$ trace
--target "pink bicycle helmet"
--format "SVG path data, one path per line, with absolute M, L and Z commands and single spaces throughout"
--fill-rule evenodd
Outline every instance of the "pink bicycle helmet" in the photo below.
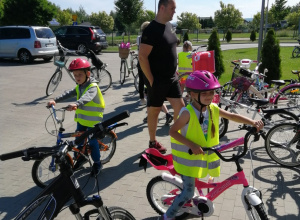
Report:
M 203 70 L 199 71 L 198 69 L 188 76 L 188 77 L 186 81 L 186 87 L 188 91 L 200 92 L 201 91 L 214 90 L 220 88 L 221 86 L 218 81 L 216 77 L 211 73 L 209 71 Z
M 70 64 L 68 69 L 71 71 L 77 70 L 80 69 L 89 69 L 91 67 L 90 63 L 86 60 L 81 58 L 77 58 L 73 60 Z

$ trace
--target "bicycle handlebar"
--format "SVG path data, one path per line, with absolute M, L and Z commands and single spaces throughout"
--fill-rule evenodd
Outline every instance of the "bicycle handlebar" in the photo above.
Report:
M 261 132 L 257 133 L 257 129 L 254 127 L 250 127 L 246 128 L 248 131 L 245 136 L 244 141 L 244 143 L 243 152 L 239 155 L 232 154 L 234 155 L 230 158 L 225 158 L 216 148 L 216 147 L 211 148 L 203 147 L 202 148 L 203 151 L 212 151 L 217 154 L 220 159 L 226 162 L 235 161 L 243 157 L 247 153 L 248 149 L 248 142 L 250 135 L 259 135 L 260 133 Z M 188 152 L 191 156 L 193 153 L 191 149 L 190 150 L 189 148 Z M 258 138 L 255 139 L 258 140 Z
M 67 151 L 66 147 L 72 147 L 72 142 L 65 142 L 69 144 L 63 145 L 61 145 L 50 147 L 37 147 L 39 148 L 34 147 L 21 150 L 8 153 L 0 155 L 0 160 L 2 161 L 16 158 L 20 157 L 24 157 L 22 159 L 26 161 L 29 160 L 33 159 L 40 158 L 42 154 L 46 153 L 50 153 L 53 154 L 57 153 L 57 156 L 61 155 L 62 152 L 66 152 Z M 73 142 L 77 145 L 80 143 L 87 137 L 91 134 L 96 135 L 100 131 L 101 133 L 111 125 L 126 118 L 130 116 L 130 114 L 127 110 L 101 123 L 97 124 L 94 128 L 89 130 L 84 133 Z

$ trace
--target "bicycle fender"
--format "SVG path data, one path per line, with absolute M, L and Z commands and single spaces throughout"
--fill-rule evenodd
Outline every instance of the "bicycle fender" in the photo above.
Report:
M 181 188 L 182 190 L 183 186 L 183 182 L 182 179 L 176 176 L 171 175 L 171 174 L 163 172 L 161 175 L 162 179 L 175 185 Z
M 247 202 L 254 206 L 258 205 L 262 203 L 262 200 L 260 198 L 260 192 L 255 188 L 251 186 L 245 188 L 242 193 L 241 195 L 243 203 L 245 208 L 248 206 Z

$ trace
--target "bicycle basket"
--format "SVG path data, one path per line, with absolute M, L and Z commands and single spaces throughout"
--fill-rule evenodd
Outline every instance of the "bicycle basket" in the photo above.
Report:
M 59 53 L 55 53 L 54 56 L 54 60 L 53 58 L 54 64 L 55 65 L 62 68 L 63 67 L 64 67 L 67 62 L 69 58 L 69 56 L 61 56 Z
M 236 89 L 238 89 L 242 91 L 244 91 L 248 90 L 248 89 L 253 83 L 255 79 L 252 79 L 245 76 L 239 72 L 240 73 L 235 72 L 234 75 L 232 82 L 232 87 Z
M 128 48 L 120 48 L 119 46 L 119 57 L 122 59 L 127 59 L 129 55 L 130 49 Z

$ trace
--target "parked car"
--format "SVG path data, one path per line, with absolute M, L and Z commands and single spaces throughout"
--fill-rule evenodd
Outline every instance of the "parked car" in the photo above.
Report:
M 83 26 L 80 25 L 76 26 L 63 26 L 55 30 L 54 32 L 57 38 L 57 40 L 59 40 L 63 47 L 70 49 L 77 50 L 81 53 L 85 53 L 87 52 L 87 48 L 94 51 L 95 53 L 99 53 L 103 48 L 107 48 L 108 44 L 106 40 L 106 36 L 104 32 L 99 27 L 95 26 Z
M 36 58 L 42 58 L 46 61 L 50 61 L 53 57 L 54 54 L 58 52 L 57 43 L 56 38 L 53 32 L 49 27 L 29 26 L 0 26 L 0 58 L 19 58 L 20 62 L 25 64 L 30 63 Z

